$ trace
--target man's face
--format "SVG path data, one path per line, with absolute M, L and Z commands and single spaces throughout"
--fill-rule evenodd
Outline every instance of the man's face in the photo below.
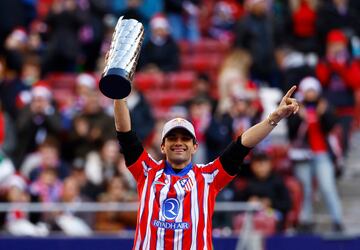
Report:
M 161 152 L 166 155 L 166 160 L 175 168 L 183 168 L 191 162 L 192 155 L 196 152 L 198 145 L 194 143 L 193 138 L 190 133 L 184 129 L 178 128 L 180 129 L 174 129 L 169 132 L 166 136 L 161 146 Z

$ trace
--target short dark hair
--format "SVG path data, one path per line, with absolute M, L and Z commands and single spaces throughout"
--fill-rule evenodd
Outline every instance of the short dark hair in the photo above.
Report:
M 270 161 L 271 159 L 269 155 L 264 151 L 254 151 L 251 156 L 251 160 L 252 162 L 257 161 Z

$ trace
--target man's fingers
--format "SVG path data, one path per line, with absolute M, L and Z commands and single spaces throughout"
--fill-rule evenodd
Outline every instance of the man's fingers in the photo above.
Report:
M 286 98 L 290 98 L 296 89 L 297 88 L 296 85 L 293 85 L 289 91 L 288 91 L 284 97 Z
M 286 98 L 285 101 L 286 104 L 289 105 L 296 103 L 297 103 L 297 100 L 294 98 Z

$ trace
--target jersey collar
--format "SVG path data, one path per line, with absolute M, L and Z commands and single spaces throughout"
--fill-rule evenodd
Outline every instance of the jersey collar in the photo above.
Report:
M 178 173 L 174 171 L 174 170 L 171 166 L 171 164 L 167 161 L 165 159 L 165 168 L 164 170 L 165 174 L 179 176 L 184 176 L 192 169 L 193 165 L 194 164 L 190 162 L 187 166 L 186 166 L 179 172 Z

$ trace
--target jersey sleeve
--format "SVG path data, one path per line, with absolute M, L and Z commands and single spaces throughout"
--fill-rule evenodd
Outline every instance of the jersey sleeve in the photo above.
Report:
M 230 175 L 225 171 L 223 166 L 220 161 L 218 157 L 216 160 L 205 165 L 199 165 L 200 168 L 201 166 L 202 174 L 204 177 L 206 183 L 215 189 L 217 192 L 224 188 L 235 176 Z
M 142 185 L 147 177 L 150 170 L 154 168 L 158 168 L 160 163 L 155 160 L 150 156 L 146 150 L 145 150 L 141 153 L 140 157 L 131 165 L 127 167 L 135 179 L 138 183 L 138 185 Z

